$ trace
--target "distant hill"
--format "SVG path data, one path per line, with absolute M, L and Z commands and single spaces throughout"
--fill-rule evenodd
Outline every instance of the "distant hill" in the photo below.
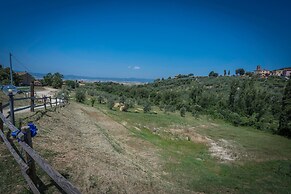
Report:
M 153 82 L 153 79 L 135 78 L 115 78 L 97 77 L 80 76 L 76 75 L 64 75 L 64 79 L 67 80 L 82 80 L 90 82 L 94 82 L 98 81 L 105 82 L 109 81 L 116 82 L 121 82 L 138 83 L 149 83 Z M 47 74 L 40 73 L 30 73 L 37 79 L 41 79 Z

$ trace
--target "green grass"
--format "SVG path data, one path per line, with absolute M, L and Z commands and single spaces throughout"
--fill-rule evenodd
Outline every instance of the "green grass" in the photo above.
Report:
M 27 186 L 26 187 L 26 182 L 23 177 L 22 177 L 20 168 L 4 144 L 1 141 L 0 150 L 0 193 L 30 193 Z
M 178 113 L 165 114 L 161 112 L 157 114 L 150 114 L 127 112 L 123 112 L 108 110 L 106 106 L 97 104 L 96 107 L 119 122 L 126 121 L 126 125 L 133 135 L 149 142 L 158 148 L 162 160 L 164 164 L 162 170 L 167 173 L 162 177 L 183 189 L 197 192 L 214 193 L 290 193 L 291 189 L 291 141 L 283 137 L 260 131 L 253 128 L 245 127 L 235 127 L 220 120 L 214 120 L 205 116 L 196 119 L 188 115 L 184 118 L 180 117 Z M 179 127 L 194 127 L 199 134 L 204 135 L 214 140 L 224 139 L 234 142 L 243 153 L 247 155 L 232 163 L 221 163 L 210 155 L 207 145 L 195 143 L 189 141 L 170 138 L 159 134 L 151 133 L 150 127 L 165 128 L 174 126 Z M 134 129 L 138 126 L 141 130 Z

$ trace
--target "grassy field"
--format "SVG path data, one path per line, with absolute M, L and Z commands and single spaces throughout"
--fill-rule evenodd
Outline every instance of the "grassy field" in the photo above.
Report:
M 171 188 L 175 188 L 182 193 L 200 192 L 205 193 L 290 193 L 291 189 L 291 142 L 289 139 L 248 127 L 236 127 L 221 120 L 216 120 L 204 115 L 195 118 L 188 114 L 182 118 L 178 112 L 166 114 L 155 107 L 152 109 L 158 114 L 152 113 L 136 113 L 131 109 L 127 112 L 121 112 L 117 110 L 110 110 L 103 104 L 95 104 L 95 109 L 102 112 L 125 127 L 130 132 L 130 136 L 149 143 L 158 151 L 158 156 L 161 161 L 161 178 L 169 183 Z M 0 168 L 1 176 L 0 193 L 28 193 L 27 187 L 21 175 L 16 163 L 10 155 L 5 146 L 1 144 L 0 149 L 1 156 L 0 159 Z M 55 158 L 62 155 L 50 148 L 40 149 L 44 138 L 48 138 L 47 130 L 42 129 L 35 140 L 37 145 L 36 148 L 42 156 L 54 165 Z M 115 141 L 113 135 L 107 135 L 108 130 L 104 128 L 99 132 L 109 141 Z M 232 157 L 230 161 L 215 155 L 215 152 L 220 152 L 224 153 L 224 151 Z M 58 114 L 66 116 L 64 113 L 50 113 L 49 117 L 44 116 L 41 121 L 50 120 L 55 123 L 53 114 Z M 49 179 L 45 178 L 43 173 L 39 173 L 42 179 L 49 184 Z M 59 170 L 66 168 L 58 164 Z M 84 105 L 80 107 L 88 107 L 89 101 Z M 45 193 L 52 193 L 50 187 Z M 73 173 L 65 169 L 63 173 Z M 213 152 L 213 146 L 219 149 Z M 117 155 L 123 154 L 115 150 Z M 69 126 L 68 130 L 73 130 Z M 49 128 L 54 127 L 50 125 Z
M 166 114 L 161 112 L 154 114 L 134 113 L 132 109 L 131 112 L 123 112 L 112 110 L 108 110 L 103 104 L 96 107 L 127 127 L 131 131 L 133 135 L 150 142 L 160 150 L 160 155 L 164 162 L 164 178 L 180 187 L 192 191 L 210 193 L 290 193 L 291 189 L 291 141 L 285 138 L 251 128 L 243 127 L 237 127 L 220 120 L 214 120 L 206 116 L 202 116 L 196 119 L 189 115 L 183 118 L 177 113 Z M 205 143 L 199 143 L 183 139 L 183 132 L 176 134 L 166 132 L 172 128 L 181 129 L 187 129 L 193 132 L 208 137 L 215 142 L 226 141 L 232 143 L 228 146 L 232 152 L 236 153 L 236 160 L 228 162 L 222 161 L 212 156 L 209 150 L 209 144 Z

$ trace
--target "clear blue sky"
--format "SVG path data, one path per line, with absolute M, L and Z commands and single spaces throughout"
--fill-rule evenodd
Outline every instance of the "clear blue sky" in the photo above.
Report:
M 25 64 L 26 69 L 15 61 L 15 69 L 24 70 L 41 73 L 54 72 L 58 71 L 65 74 L 105 77 L 121 77 L 152 78 L 173 76 L 179 73 L 183 74 L 206 75 L 212 70 L 222 73 L 224 69 L 229 69 L 233 72 L 236 68 L 242 67 L 249 71 L 254 70 L 257 64 L 261 64 L 263 68 L 272 69 L 291 66 L 291 1 L 234 0 L 164 1 L 152 0 L 140 1 L 100 1 L 72 0 L 68 1 L 56 0 L 43 1 L 37 0 L 0 0 L 0 63 L 5 66 L 9 65 L 9 51 Z

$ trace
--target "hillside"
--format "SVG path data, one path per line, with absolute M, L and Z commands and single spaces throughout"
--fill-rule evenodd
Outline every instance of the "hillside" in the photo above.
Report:
M 162 111 L 169 112 L 180 111 L 182 108 L 194 115 L 202 115 L 200 114 L 212 115 L 213 117 L 223 119 L 236 125 L 247 126 L 252 126 L 265 131 L 276 133 L 278 126 L 282 100 L 284 89 L 287 82 L 285 79 L 278 77 L 270 77 L 267 79 L 243 77 L 203 77 L 181 76 L 177 78 L 159 79 L 152 83 L 134 86 L 130 86 L 111 82 L 107 83 L 86 84 L 85 89 L 89 95 L 97 98 L 102 99 L 106 102 L 111 99 L 115 102 L 125 102 L 129 106 L 149 104 L 153 106 L 158 106 Z
M 73 90 L 67 86 L 63 88 L 63 92 L 70 101 L 65 107 L 52 110 L 38 110 L 34 113 L 16 113 L 17 120 L 22 119 L 22 123 L 33 121 L 39 129 L 39 133 L 34 139 L 34 149 L 40 153 L 52 166 L 62 174 L 84 193 L 228 193 L 286 193 L 290 190 L 291 174 L 291 148 L 290 139 L 270 133 L 275 131 L 278 124 L 279 110 L 286 80 L 274 78 L 268 79 L 255 79 L 236 77 L 220 77 L 216 78 L 196 77 L 184 77 L 176 79 L 157 80 L 153 83 L 141 85 L 126 85 L 114 83 L 91 83 Z M 19 172 L 13 159 L 1 143 L 0 171 L 5 178 L 1 179 L 0 193 L 19 193 L 28 192 L 28 188 Z M 44 184 L 40 190 L 44 193 L 58 193 L 52 182 L 41 170 L 37 169 L 40 178 Z M 230 94 L 234 96 L 233 109 L 229 108 Z M 253 96 L 252 106 L 248 106 L 247 99 Z M 237 115 L 236 120 L 232 120 L 226 115 Z M 254 110 L 253 116 L 246 113 L 250 110 Z M 272 120 L 266 120 L 266 115 L 271 115 Z M 18 188 L 15 192 L 15 182 Z M 247 105 L 244 110 L 242 104 Z
M 67 106 L 54 112 L 37 111 L 37 114 L 23 115 L 27 120 L 34 120 L 39 129 L 39 133 L 34 140 L 34 148 L 58 170 L 77 186 L 84 193 L 165 193 L 191 193 L 195 192 L 210 193 L 285 193 L 290 190 L 291 172 L 291 147 L 290 140 L 248 127 L 235 127 L 220 120 L 216 120 L 206 116 L 201 116 L 195 120 L 188 112 L 184 118 L 177 113 L 165 114 L 157 109 L 157 114 L 126 112 L 110 110 L 103 104 L 97 104 L 93 107 L 72 102 Z M 9 171 L 4 170 L 7 162 L 13 164 L 11 155 L 3 154 L 0 159 L 0 166 L 5 178 L 0 180 L 4 183 L 0 186 L 1 193 L 8 193 L 14 190 L 13 183 L 17 182 L 17 191 L 23 191 L 26 187 L 15 167 L 11 167 Z M 46 185 L 44 193 L 56 192 L 48 178 L 40 171 L 40 177 Z M 9 175 L 14 169 L 17 176 L 9 176 Z M 1 143 L 0 150 L 5 150 L 3 146 Z

